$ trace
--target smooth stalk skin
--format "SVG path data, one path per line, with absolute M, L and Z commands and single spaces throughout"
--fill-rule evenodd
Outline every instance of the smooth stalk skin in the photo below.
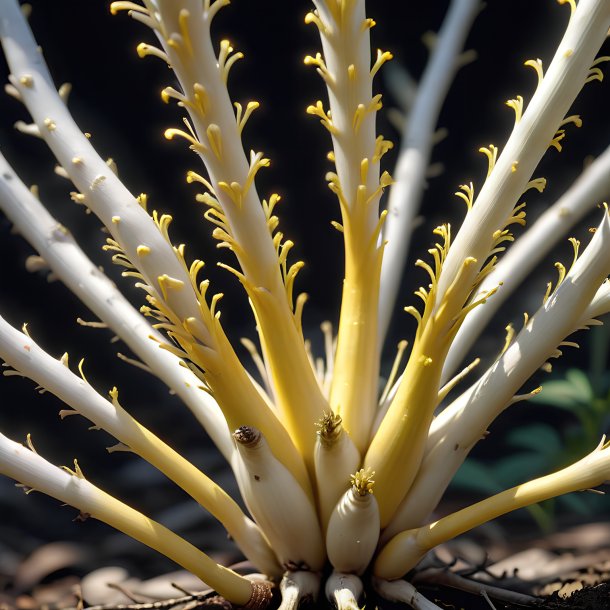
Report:
M 74 472 L 68 472 L 52 465 L 34 452 L 0 434 L 0 472 L 31 488 L 51 496 L 80 510 L 81 518 L 91 517 L 104 522 L 161 553 L 201 579 L 227 599 L 238 605 L 245 605 L 250 601 L 255 587 L 249 580 L 216 563 L 205 554 L 171 531 L 86 481 L 77 465 Z M 269 601 L 269 597 L 260 607 L 264 608 Z
M 182 346 L 201 368 L 210 372 L 210 385 L 231 428 L 246 423 L 263 430 L 276 455 L 311 495 L 311 486 L 303 461 L 285 428 L 254 387 L 224 333 L 214 310 L 215 299 L 209 306 L 205 298 L 206 283 L 198 284 L 186 264 L 180 249 L 172 246 L 167 235 L 167 228 L 171 217 L 163 216 L 154 221 L 94 150 L 88 138 L 80 131 L 54 87 L 46 65 L 17 3 L 10 1 L 0 3 L 0 37 L 11 72 L 10 80 L 33 119 L 42 137 L 83 197 L 83 203 L 96 214 L 109 231 L 128 261 L 137 268 L 136 276 L 144 282 L 141 286 L 154 301 L 153 309 L 158 309 L 171 318 L 163 327 L 169 330 Z
M 325 589 L 327 599 L 339 610 L 361 610 L 357 600 L 362 596 L 364 589 L 363 584 L 360 578 L 353 574 L 346 574 L 335 571 L 333 571 L 328 578 L 326 582 Z
M 426 446 L 429 428 L 442 393 L 440 386 L 441 365 L 453 338 L 468 309 L 452 299 L 469 267 L 475 265 L 477 261 L 471 258 L 465 260 L 460 274 L 447 292 L 445 302 L 440 309 L 435 308 L 439 277 L 451 245 L 450 225 L 440 225 L 433 232 L 442 239 L 427 251 L 432 255 L 433 265 L 419 259 L 415 264 L 427 271 L 431 283 L 427 288 L 421 287 L 414 293 L 425 303 L 422 314 L 414 307 L 406 308 L 418 321 L 414 344 L 407 365 L 386 413 L 374 435 L 364 460 L 365 466 L 377 472 L 376 490 L 381 514 L 382 528 L 386 527 L 400 504 L 407 495 L 420 467 Z M 476 301 L 467 307 L 477 307 L 493 294 L 493 290 L 478 297 Z
M 552 474 L 518 485 L 432 523 L 419 528 L 406 531 L 396 535 L 384 546 L 374 562 L 373 569 L 375 577 L 387 580 L 394 580 L 402 577 L 418 563 L 429 550 L 452 538 L 511 511 L 567 493 L 588 489 L 602 484 L 610 478 L 610 444 L 605 442 L 605 437 L 595 450 L 574 464 Z
M 181 360 L 167 350 L 158 347 L 166 341 L 128 301 L 109 278 L 91 261 L 78 245 L 69 231 L 54 218 L 19 178 L 12 168 L 0 153 L 0 208 L 19 232 L 40 255 L 53 273 L 148 366 L 152 372 L 179 396 L 198 420 L 226 460 L 230 461 L 233 445 L 227 423 L 217 403 L 210 394 L 201 389 L 201 381 L 192 371 L 181 365 Z
M 350 475 L 356 472 L 360 464 L 361 458 L 355 445 L 342 425 L 340 416 L 329 414 L 324 417 L 319 425 L 314 452 L 315 477 L 317 486 L 317 502 L 320 518 L 324 532 L 326 532 L 330 516 L 342 495 L 350 487 Z
M 380 160 L 391 144 L 376 134 L 375 125 L 376 112 L 381 106 L 380 96 L 373 95 L 373 76 L 391 54 L 379 51 L 375 63 L 371 65 L 370 38 L 369 30 L 375 23 L 366 17 L 365 0 L 314 0 L 316 12 L 307 14 L 306 22 L 317 25 L 324 55 L 306 56 L 305 63 L 316 67 L 327 87 L 329 111 L 324 111 L 321 100 L 309 107 L 307 112 L 320 118 L 332 137 L 335 172 L 328 173 L 329 186 L 338 198 L 341 210 L 345 252 L 345 271 L 333 377 L 331 386 L 330 403 L 333 410 L 342 417 L 346 429 L 361 454 L 366 449 L 375 412 L 379 371 L 379 345 L 377 336 L 379 283 L 383 246 L 377 244 L 382 222 L 379 217 L 379 202 L 383 187 L 390 184 L 388 174 L 380 175 Z
M 381 528 L 386 527 L 412 484 L 422 459 L 427 440 L 428 431 L 436 404 L 441 370 L 436 364 L 436 359 L 425 353 L 421 347 L 415 345 L 397 393 L 379 429 L 373 438 L 365 457 L 364 466 L 377 472 L 375 487 L 381 518 Z M 425 336 L 421 342 L 425 346 L 427 342 Z
M 331 564 L 337 572 L 362 575 L 367 568 L 376 549 L 379 538 L 380 526 L 379 510 L 376 499 L 372 492 L 373 482 L 371 478 L 372 474 L 361 470 L 353 476 L 353 484 L 341 497 L 331 515 L 328 525 L 326 536 L 326 550 Z
M 168 87 L 165 94 L 180 100 L 187 112 L 195 135 L 178 130 L 168 130 L 165 135 L 170 139 L 177 135 L 185 136 L 205 165 L 211 187 L 208 201 L 215 201 L 223 212 L 214 214 L 217 226 L 214 235 L 233 251 L 238 261 L 241 272 L 233 270 L 248 293 L 255 315 L 263 351 L 273 382 L 275 400 L 291 437 L 311 470 L 314 438 L 310 432 L 315 422 L 329 408 L 308 361 L 299 321 L 295 317 L 292 299 L 292 282 L 302 263 L 297 263 L 282 276 L 281 250 L 289 242 L 276 243 L 277 232 L 273 237 L 256 187 L 255 176 L 259 170 L 269 165 L 269 160 L 252 155 L 249 161 L 244 153 L 241 135 L 245 122 L 238 122 L 227 88 L 229 69 L 242 53 L 233 53 L 228 41 L 223 41 L 217 58 L 210 34 L 211 22 L 223 2 L 201 7 L 201 2 L 192 0 L 161 0 L 147 3 L 149 23 L 160 42 L 170 65 L 181 86 L 182 94 Z M 140 45 L 139 53 L 144 56 L 148 47 Z
M 297 610 L 301 604 L 306 605 L 316 604 L 320 587 L 321 575 L 310 571 L 289 571 L 284 574 L 280 583 L 281 603 L 278 610 Z
M 586 323 L 592 325 L 600 325 L 603 323 L 594 319 L 610 312 L 610 279 L 606 279 L 603 283 L 592 300 L 589 306 L 585 311 L 581 319 L 581 326 Z
M 291 474 L 273 455 L 261 432 L 251 427 L 243 426 L 235 431 L 236 452 L 234 456 L 234 469 L 241 495 L 249 511 L 265 535 L 283 567 L 289 570 L 307 570 L 318 571 L 323 568 L 326 555 L 320 527 L 314 504 L 308 497 Z
M 267 541 L 258 528 L 243 512 L 237 504 L 222 488 L 142 425 L 124 410 L 118 401 L 118 392 L 115 387 L 110 393 L 111 402 L 100 395 L 84 380 L 73 374 L 67 366 L 67 359 L 56 360 L 46 353 L 27 336 L 14 329 L 0 316 L 0 358 L 21 374 L 29 378 L 58 397 L 66 404 L 101 428 L 109 433 L 135 453 L 157 468 L 220 521 L 247 557 L 256 564 L 259 569 L 270 576 L 279 576 L 281 570 L 276 558 Z
M 356 256 L 357 252 L 362 254 L 361 242 L 356 238 L 348 240 L 346 235 L 346 252 L 345 277 L 343 285 L 334 374 L 331 388 L 330 403 L 333 409 L 342 416 L 346 430 L 360 452 L 365 452 L 375 412 L 378 384 L 379 368 L 379 352 L 373 347 L 377 342 L 377 319 L 379 282 L 382 252 L 376 249 L 373 253 Z M 369 244 L 374 245 L 373 240 L 369 238 Z

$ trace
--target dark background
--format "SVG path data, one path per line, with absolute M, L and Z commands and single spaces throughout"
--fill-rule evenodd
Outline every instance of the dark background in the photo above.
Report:
M 163 105 L 158 93 L 174 79 L 165 66 L 156 58 L 139 59 L 134 51 L 138 41 L 152 42 L 152 34 L 124 14 L 111 18 L 107 2 L 75 0 L 37 1 L 33 2 L 32 26 L 58 85 L 67 80 L 74 84 L 69 106 L 82 129 L 93 134 L 93 142 L 102 155 L 113 157 L 129 190 L 149 193 L 149 208 L 174 214 L 171 234 L 175 243 L 187 242 L 189 256 L 205 259 L 214 290 L 226 293 L 222 306 L 224 327 L 233 338 L 255 336 L 249 307 L 234 278 L 212 265 L 217 258 L 228 262 L 228 252 L 217 253 L 202 211 L 184 177 L 187 169 L 198 169 L 198 161 L 181 141 L 165 142 L 162 131 L 181 122 L 177 107 Z M 296 287 L 311 294 L 304 321 L 307 335 L 319 342 L 318 324 L 325 319 L 337 322 L 342 270 L 341 239 L 328 223 L 338 217 L 338 205 L 324 184 L 330 138 L 315 118 L 305 115 L 306 105 L 325 96 L 321 79 L 301 60 L 319 49 L 316 29 L 303 23 L 309 3 L 237 0 L 215 20 L 215 39 L 227 37 L 247 56 L 232 69 L 229 85 L 234 100 L 262 102 L 245 130 L 245 147 L 264 151 L 272 160 L 271 168 L 260 173 L 259 191 L 262 197 L 275 190 L 284 196 L 279 211 L 283 232 L 297 243 L 294 256 L 307 262 Z M 431 244 L 431 228 L 447 220 L 460 223 L 464 205 L 453 195 L 458 185 L 471 180 L 480 186 L 488 165 L 478 148 L 491 142 L 501 147 L 513 126 L 514 114 L 503 102 L 519 93 L 528 101 L 537 83 L 534 72 L 523 67 L 524 60 L 540 57 L 547 66 L 569 16 L 569 9 L 550 0 L 491 0 L 476 21 L 467 45 L 479 53 L 478 61 L 460 70 L 438 124 L 449 129 L 449 135 L 434 151 L 432 161 L 444 164 L 444 174 L 430 181 L 423 203 L 425 222 L 415 233 L 412 251 L 417 255 Z M 117 384 L 125 407 L 216 477 L 226 479 L 220 460 L 212 458 L 206 439 L 188 413 L 153 378 L 116 360 L 108 332 L 76 326 L 75 317 L 93 318 L 60 283 L 47 284 L 44 274 L 27 274 L 23 265 L 31 249 L 22 239 L 9 233 L 10 224 L 0 215 L 0 313 L 18 327 L 26 320 L 33 337 L 55 356 L 69 350 L 73 363 L 85 356 L 87 377 L 102 392 Z M 105 455 L 103 448 L 112 442 L 101 432 L 87 432 L 84 421 L 72 417 L 60 424 L 56 415 L 61 405 L 51 396 L 37 396 L 30 381 L 0 378 L 0 428 L 17 441 L 32 431 L 38 450 L 57 463 L 70 463 L 75 454 L 89 478 L 185 532 L 206 548 L 223 545 L 221 538 L 212 540 L 191 511 L 177 516 L 169 508 L 185 500 L 129 455 Z M 27 119 L 26 111 L 10 97 L 0 96 L 0 147 L 27 184 L 39 184 L 43 202 L 79 238 L 84 249 L 139 303 L 143 295 L 120 277 L 100 248 L 104 241 L 97 221 L 69 200 L 69 183 L 52 173 L 54 162 L 42 142 L 13 131 L 14 120 Z M 537 173 L 549 180 L 545 194 L 527 193 L 530 216 L 557 198 L 581 170 L 587 156 L 601 153 L 610 140 L 610 126 L 602 109 L 607 108 L 608 84 L 595 82 L 585 87 L 573 110 L 584 117 L 581 130 L 569 127 L 562 154 L 550 149 Z M 428 55 L 419 38 L 428 30 L 438 29 L 448 3 L 380 0 L 369 3 L 369 14 L 379 23 L 372 33 L 374 47 L 389 50 L 417 79 Z M 43 540 L 107 531 L 102 526 L 71 524 L 72 511 L 38 495 L 23 503 L 19 492 L 0 480 L 0 506 L 6 525 L 0 525 L 0 541 L 18 526 L 25 548 L 33 548 Z M 499 318 L 498 329 L 480 344 L 484 354 L 494 353 L 503 342 L 503 326 L 540 302 L 547 278 L 555 275 L 550 261 Z M 410 338 L 415 328 L 409 315 L 396 315 L 386 358 L 391 358 L 398 339 Z M 399 306 L 413 304 L 412 291 L 424 277 L 410 265 Z M 381 111 L 380 132 L 397 142 L 397 135 Z M 586 337 L 577 364 L 587 367 Z M 377 90 L 386 93 L 382 77 L 377 77 Z M 540 408 L 535 411 L 541 418 L 555 416 Z M 394 157 L 385 157 L 385 167 L 391 171 Z M 388 94 L 384 96 L 386 109 L 395 105 Z M 531 417 L 520 412 L 513 421 Z M 586 241 L 586 228 L 576 234 Z

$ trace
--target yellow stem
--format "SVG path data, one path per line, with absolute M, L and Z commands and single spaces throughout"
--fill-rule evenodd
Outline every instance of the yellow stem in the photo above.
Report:
M 223 524 L 227 531 L 248 558 L 256 564 L 259 569 L 270 575 L 276 575 L 281 572 L 276 558 L 263 535 L 259 533 L 255 534 L 249 526 L 254 526 L 236 502 L 218 485 L 192 464 L 128 414 L 116 401 L 115 408 L 121 433 L 120 438 L 132 450 L 162 472 L 173 482 L 184 490 L 197 502 Z
M 398 506 L 412 485 L 422 460 L 428 433 L 437 401 L 444 350 L 433 347 L 436 343 L 426 331 L 420 340 L 416 342 L 397 393 L 372 441 L 364 461 L 365 467 L 373 469 L 376 473 L 376 494 L 380 509 L 382 528 L 388 524 Z
M 243 605 L 248 603 L 256 591 L 255 585 L 232 571 L 218 564 L 204 553 L 170 530 L 100 489 L 86 480 L 76 461 L 74 471 L 54 466 L 32 450 L 12 441 L 0 434 L 0 472 L 20 482 L 30 488 L 44 493 L 80 510 L 82 519 L 92 517 L 102 521 L 159 552 L 200 578 L 219 593 L 235 604 Z
M 550 474 L 516 486 L 445 517 L 433 523 L 397 534 L 383 549 L 376 560 L 374 567 L 374 575 L 387 579 L 400 578 L 417 564 L 428 550 L 482 524 L 509 512 L 564 494 L 594 487 L 601 484 L 610 477 L 610 452 L 607 445 L 600 444 L 596 450 L 571 466 Z
M 191 15 L 180 24 L 180 2 L 159 2 L 160 19 L 170 35 L 185 30 L 191 43 L 187 45 L 184 38 L 174 38 L 172 44 L 164 43 L 164 49 L 188 101 L 185 105 L 198 141 L 201 145 L 197 150 L 207 169 L 214 196 L 220 204 L 227 228 L 228 243 L 237 258 L 243 274 L 240 278 L 248 293 L 254 309 L 264 355 L 269 366 L 277 404 L 287 430 L 313 473 L 314 424 L 329 408 L 308 360 L 301 332 L 296 323 L 280 269 L 280 263 L 255 184 L 255 171 L 268 165 L 268 161 L 252 166 L 244 153 L 240 127 L 237 122 L 226 84 L 228 73 L 227 67 L 221 69 L 210 38 L 210 15 L 199 16 Z M 252 419 L 240 421 L 240 425 L 253 425 L 262 431 L 277 457 L 289 467 L 301 483 L 302 479 L 279 455 L 273 439 L 278 436 L 260 421 L 262 416 L 256 421 Z M 254 410 L 254 406 L 245 403 L 243 409 Z
M 209 352 L 194 361 L 206 361 L 205 378 L 224 415 L 231 431 L 243 426 L 250 426 L 258 429 L 262 432 L 270 446 L 273 454 L 292 474 L 309 497 L 313 500 L 313 491 L 304 460 L 289 433 L 247 375 L 225 336 L 223 341 L 218 342 L 219 351 L 211 358 Z M 197 355 L 197 345 L 193 352 Z M 312 424 L 312 436 L 315 437 Z
M 255 311 L 263 352 L 270 368 L 273 391 L 276 405 L 281 415 L 282 421 L 303 458 L 311 476 L 314 472 L 313 459 L 316 434 L 315 424 L 331 407 L 322 392 L 306 353 L 300 329 L 296 325 L 291 312 L 286 309 L 285 300 L 276 298 L 268 291 L 261 288 L 249 292 Z M 271 439 L 261 425 L 252 424 L 261 430 L 271 446 Z
M 200 578 L 221 595 L 235 604 L 244 605 L 251 599 L 253 590 L 251 582 L 217 563 L 204 553 L 165 527 L 106 493 L 98 489 L 99 500 L 95 505 L 83 507 L 87 513 L 163 554 Z
M 350 255 L 351 248 L 346 248 L 346 268 L 341 307 L 337 346 L 331 390 L 330 401 L 333 410 L 342 417 L 343 425 L 361 453 L 365 453 L 370 437 L 370 433 L 377 406 L 379 367 L 379 355 L 377 331 L 379 286 L 381 262 L 381 251 L 377 250 L 373 256 L 361 256 L 357 259 Z M 371 250 L 365 249 L 364 254 L 369 255 Z

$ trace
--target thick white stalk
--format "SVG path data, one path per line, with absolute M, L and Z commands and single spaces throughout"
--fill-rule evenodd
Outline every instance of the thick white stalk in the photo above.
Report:
M 415 99 L 409 112 L 401 138 L 400 152 L 392 175 L 395 183 L 391 187 L 387 206 L 388 214 L 382 232 L 382 240 L 386 242 L 382 264 L 379 299 L 379 338 L 382 346 L 395 308 L 398 291 L 406 263 L 414 218 L 418 211 L 429 165 L 434 133 L 441 108 L 457 69 L 459 56 L 470 28 L 481 7 L 481 0 L 453 0 L 439 31 L 430 57 L 416 91 Z
M 372 473 L 361 470 L 352 476 L 353 484 L 342 496 L 331 514 L 326 535 L 326 547 L 329 559 L 336 572 L 362 575 L 367 568 L 373 556 L 379 539 L 380 525 L 379 507 L 372 491 L 373 484 Z
M 154 373 L 160 379 L 179 396 L 196 417 L 221 453 L 229 462 L 233 449 L 233 443 L 224 417 L 218 405 L 209 393 L 200 389 L 201 382 L 195 374 L 180 364 L 180 359 L 172 353 L 158 346 L 166 341 L 127 300 L 108 277 L 87 256 L 78 245 L 70 232 L 55 219 L 23 183 L 0 153 L 0 208 L 17 229 L 45 261 L 49 268 L 86 306 L 130 347 L 133 351 Z
M 252 427 L 243 426 L 234 432 L 237 450 L 234 455 L 233 465 L 241 495 L 252 516 L 268 539 L 284 569 L 318 571 L 322 569 L 326 556 L 319 523 L 315 508 L 311 500 L 288 470 L 275 458 L 262 434 Z
M 276 250 L 272 240 L 263 208 L 251 170 L 257 171 L 260 167 L 252 167 L 245 153 L 241 135 L 243 125 L 238 124 L 227 86 L 227 81 L 231 65 L 243 56 L 240 52 L 234 53 L 227 41 L 222 41 L 220 55 L 215 50 L 210 31 L 213 19 L 222 3 L 207 10 L 200 0 L 148 0 L 143 3 L 154 12 L 154 31 L 169 61 L 169 65 L 178 80 L 187 103 L 182 104 L 188 114 L 199 144 L 192 147 L 204 162 L 213 190 L 212 194 L 220 203 L 235 244 L 234 252 L 245 276 L 254 286 L 263 287 L 285 300 L 286 296 L 282 283 Z M 148 45 L 141 45 L 138 52 L 143 56 L 147 54 Z M 235 187 L 235 192 L 221 187 L 221 183 Z
M 320 586 L 321 574 L 309 571 L 288 571 L 284 575 L 280 583 L 281 603 L 278 610 L 297 610 L 301 604 L 306 605 L 313 605 L 317 600 Z
M 379 366 L 378 315 L 378 292 L 383 247 L 378 243 L 382 220 L 379 215 L 379 203 L 383 188 L 391 182 L 386 172 L 380 176 L 380 160 L 392 144 L 376 134 L 375 122 L 377 110 L 381 107 L 381 95 L 373 95 L 373 76 L 391 55 L 380 51 L 372 64 L 369 30 L 375 22 L 367 18 L 364 0 L 313 0 L 316 10 L 306 16 L 306 23 L 315 23 L 319 31 L 323 53 L 306 57 L 305 62 L 315 66 L 326 84 L 329 110 L 325 111 L 321 100 L 307 109 L 308 113 L 318 116 L 331 135 L 333 144 L 332 160 L 336 171 L 327 174 L 330 189 L 337 195 L 340 204 L 345 252 L 345 270 L 333 376 L 330 394 L 330 407 L 343 418 L 344 426 L 360 452 L 365 452 L 376 407 Z
M 447 381 L 457 369 L 480 334 L 501 305 L 511 296 L 519 285 L 543 259 L 563 236 L 595 206 L 610 197 L 610 146 L 594 161 L 589 165 L 558 201 L 545 211 L 527 231 L 517 239 L 493 270 L 482 282 L 477 291 L 483 293 L 501 284 L 497 292 L 483 306 L 477 307 L 469 312 L 453 341 L 444 364 L 442 380 Z
M 163 554 L 200 578 L 219 593 L 232 602 L 241 605 L 248 604 L 255 597 L 261 595 L 260 603 L 254 607 L 265 608 L 270 599 L 270 592 L 263 583 L 255 583 L 216 563 L 205 554 L 174 533 L 86 481 L 76 462 L 74 472 L 61 469 L 53 465 L 34 452 L 0 434 L 0 472 L 35 490 L 42 492 L 79 509 L 83 518 L 90 517 L 100 520 Z
M 136 266 L 147 282 L 159 294 L 163 293 L 157 278 L 167 276 L 182 284 L 170 283 L 183 289 L 166 289 L 167 301 L 180 320 L 201 318 L 200 307 L 187 270 L 153 220 L 94 149 L 89 140 L 76 125 L 65 104 L 56 91 L 40 50 L 33 37 L 16 1 L 8 0 L 0 4 L 0 38 L 11 73 L 9 79 L 18 92 L 41 135 L 82 196 L 82 201 L 101 221 L 124 251 L 128 259 Z M 211 344 L 212 338 L 202 323 L 200 331 Z
M 353 574 L 345 574 L 335 571 L 333 571 L 326 581 L 325 590 L 327 599 L 339 610 L 361 610 L 357 600 L 362 596 L 364 588 L 361 579 L 357 576 Z
M 0 3 L 0 37 L 11 72 L 10 80 L 30 113 L 41 135 L 74 184 L 81 192 L 82 202 L 99 217 L 129 261 L 146 283 L 153 310 L 159 308 L 161 318 L 167 318 L 166 324 L 187 355 L 205 370 L 205 377 L 232 428 L 245 423 L 255 425 L 264 431 L 275 453 L 297 478 L 304 489 L 309 489 L 310 485 L 303 461 L 287 432 L 254 387 L 223 331 L 215 311 L 215 298 L 208 304 L 205 297 L 206 283 L 197 284 L 196 272 L 199 265 L 186 266 L 181 248 L 172 246 L 167 233 L 170 217 L 163 216 L 154 221 L 94 150 L 86 136 L 80 131 L 54 87 L 40 51 L 16 2 L 9 1 Z M 313 431 L 310 444 L 313 448 Z
M 542 69 L 534 62 L 539 73 L 538 87 L 523 114 L 519 110 L 513 131 L 493 167 L 467 215 L 448 253 L 439 278 L 435 311 L 442 307 L 450 307 L 452 311 L 459 312 L 469 296 L 479 271 L 487 259 L 499 234 L 512 216 L 514 207 L 527 187 L 533 172 L 549 146 L 572 104 L 588 78 L 597 53 L 605 40 L 610 22 L 610 3 L 606 0 L 581 0 L 571 15 L 568 26 L 548 69 L 542 78 Z M 464 261 L 473 259 L 477 262 L 465 268 Z M 445 303 L 446 295 L 451 303 Z
M 596 294 L 591 303 L 584 313 L 581 320 L 581 325 L 590 323 L 598 317 L 610 312 L 610 280 L 606 280 L 599 289 Z
M 119 404 L 116 388 L 110 394 L 112 401 L 107 400 L 99 394 L 83 379 L 72 373 L 68 367 L 67 355 L 60 360 L 56 360 L 45 352 L 28 336 L 15 330 L 0 316 L 0 358 L 22 375 L 31 379 L 98 426 L 109 433 L 135 453 L 141 456 L 171 479 L 221 522 L 248 558 L 261 570 L 267 574 L 277 576 L 281 571 L 274 554 L 259 529 L 243 512 L 234 500 L 220 487 L 194 466 L 129 415 Z
M 436 546 L 482 524 L 509 512 L 567 493 L 593 488 L 610 480 L 610 445 L 604 438 L 595 450 L 577 462 L 557 472 L 527 482 L 500 493 L 427 525 L 399 533 L 384 546 L 377 557 L 373 568 L 375 576 L 383 579 L 392 580 L 403 577 L 408 571 L 415 567 L 427 552 Z
M 494 414 L 491 422 L 514 393 L 545 360 L 565 337 L 582 325 L 589 314 L 594 312 L 589 306 L 596 302 L 596 308 L 600 306 L 602 296 L 606 291 L 606 278 L 610 272 L 610 216 L 606 208 L 601 222 L 588 245 L 572 266 L 563 281 L 559 284 L 500 357 L 477 382 L 434 420 L 430 430 L 429 441 L 433 445 L 457 431 L 464 432 L 481 417 L 480 425 L 474 431 L 471 426 L 473 442 L 477 440 L 476 435 L 486 429 L 488 416 Z M 465 416 L 472 419 L 469 424 L 464 421 Z
M 361 456 L 348 434 L 342 426 L 340 417 L 332 414 L 323 417 L 317 436 L 314 452 L 314 462 L 317 491 L 317 502 L 323 530 L 326 531 L 329 518 L 341 496 L 350 487 L 350 476 L 359 468 Z
M 383 598 L 394 602 L 405 603 L 415 610 L 442 610 L 439 606 L 425 598 L 412 584 L 405 580 L 396 580 L 390 581 L 377 578 L 373 578 L 373 585 L 375 589 Z
M 364 0 L 345 2 L 341 0 L 313 0 L 319 20 L 308 18 L 318 26 L 324 57 L 322 67 L 312 58 L 309 63 L 318 66 L 326 83 L 333 128 L 329 130 L 333 140 L 334 161 L 339 182 L 351 212 L 364 212 L 357 209 L 356 196 L 358 190 L 363 184 L 371 194 L 377 189 L 379 182 L 379 164 L 372 162 L 376 139 L 375 122 L 376 108 L 367 110 L 363 107 L 357 129 L 355 128 L 358 105 L 367 105 L 373 97 L 373 78 L 371 74 L 371 48 L 369 31 L 372 25 L 367 19 Z M 374 231 L 378 220 L 378 211 L 373 204 L 367 214 L 369 232 Z M 363 179 L 360 164 L 363 159 L 368 159 L 370 163 Z
M 182 89 L 180 94 L 170 87 L 164 90 L 167 96 L 177 98 L 188 113 L 193 134 L 177 130 L 166 130 L 166 137 L 183 134 L 203 161 L 209 177 L 207 199 L 213 213 L 206 216 L 217 225 L 213 235 L 236 255 L 241 271 L 233 270 L 246 290 L 255 314 L 263 354 L 271 375 L 275 401 L 285 424 L 308 466 L 312 467 L 313 425 L 328 407 L 308 360 L 297 313 L 298 303 L 293 307 L 292 284 L 302 262 L 288 267 L 285 258 L 293 242 L 282 241 L 280 231 L 272 235 L 274 229 L 257 192 L 255 179 L 258 171 L 270 163 L 262 154 L 253 154 L 247 160 L 240 135 L 251 110 L 259 105 L 251 103 L 243 113 L 240 108 L 237 119 L 227 88 L 227 80 L 232 63 L 241 57 L 241 53 L 234 53 L 227 40 L 222 41 L 218 57 L 214 50 L 210 33 L 213 17 L 224 3 L 214 3 L 208 6 L 196 0 L 159 0 L 144 3 L 150 10 L 149 19 Z M 148 45 L 139 45 L 140 54 L 147 54 Z M 191 173 L 191 179 L 204 182 L 199 175 Z
M 433 421 L 428 438 L 425 457 L 412 488 L 384 533 L 385 540 L 399 531 L 421 525 L 435 507 L 455 473 L 474 445 L 483 437 L 485 432 L 500 413 L 513 401 L 515 394 L 527 380 L 548 358 L 552 357 L 564 339 L 590 321 L 592 315 L 603 313 L 608 304 L 608 282 L 604 281 L 610 270 L 610 215 L 605 211 L 602 221 L 588 246 L 575 262 L 565 278 L 497 360 L 477 381 L 451 404 Z

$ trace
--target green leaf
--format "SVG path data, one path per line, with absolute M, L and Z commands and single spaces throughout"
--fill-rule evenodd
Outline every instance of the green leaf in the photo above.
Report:
M 536 522 L 538 526 L 544 533 L 548 534 L 553 531 L 555 524 L 554 512 L 553 505 L 546 502 L 539 504 L 535 504 L 525 507 L 525 508 Z
M 461 466 L 452 480 L 451 485 L 458 488 L 488 495 L 498 493 L 502 488 L 491 473 L 490 467 L 473 458 L 468 458 Z
M 582 395 L 576 387 L 568 381 L 564 380 L 558 380 L 548 382 L 543 384 L 542 391 L 537 395 L 531 397 L 530 401 L 540 404 L 545 404 L 573 411 L 581 407 L 588 402 L 582 399 Z
M 572 493 L 560 496 L 556 499 L 566 508 L 571 512 L 583 516 L 590 516 L 593 511 L 592 503 L 588 501 L 593 498 L 584 492 Z
M 492 468 L 492 475 L 502 489 L 508 488 L 540 476 L 550 468 L 548 456 L 542 454 L 531 452 L 524 452 L 505 457 L 496 463 Z
M 590 402 L 594 397 L 594 392 L 588 375 L 581 370 L 576 368 L 570 369 L 566 372 L 566 379 L 570 382 L 581 397 L 582 402 Z
M 512 446 L 533 451 L 548 456 L 554 456 L 562 452 L 562 442 L 559 433 L 553 428 L 547 425 L 541 423 L 521 427 L 510 432 L 507 436 L 507 442 Z

